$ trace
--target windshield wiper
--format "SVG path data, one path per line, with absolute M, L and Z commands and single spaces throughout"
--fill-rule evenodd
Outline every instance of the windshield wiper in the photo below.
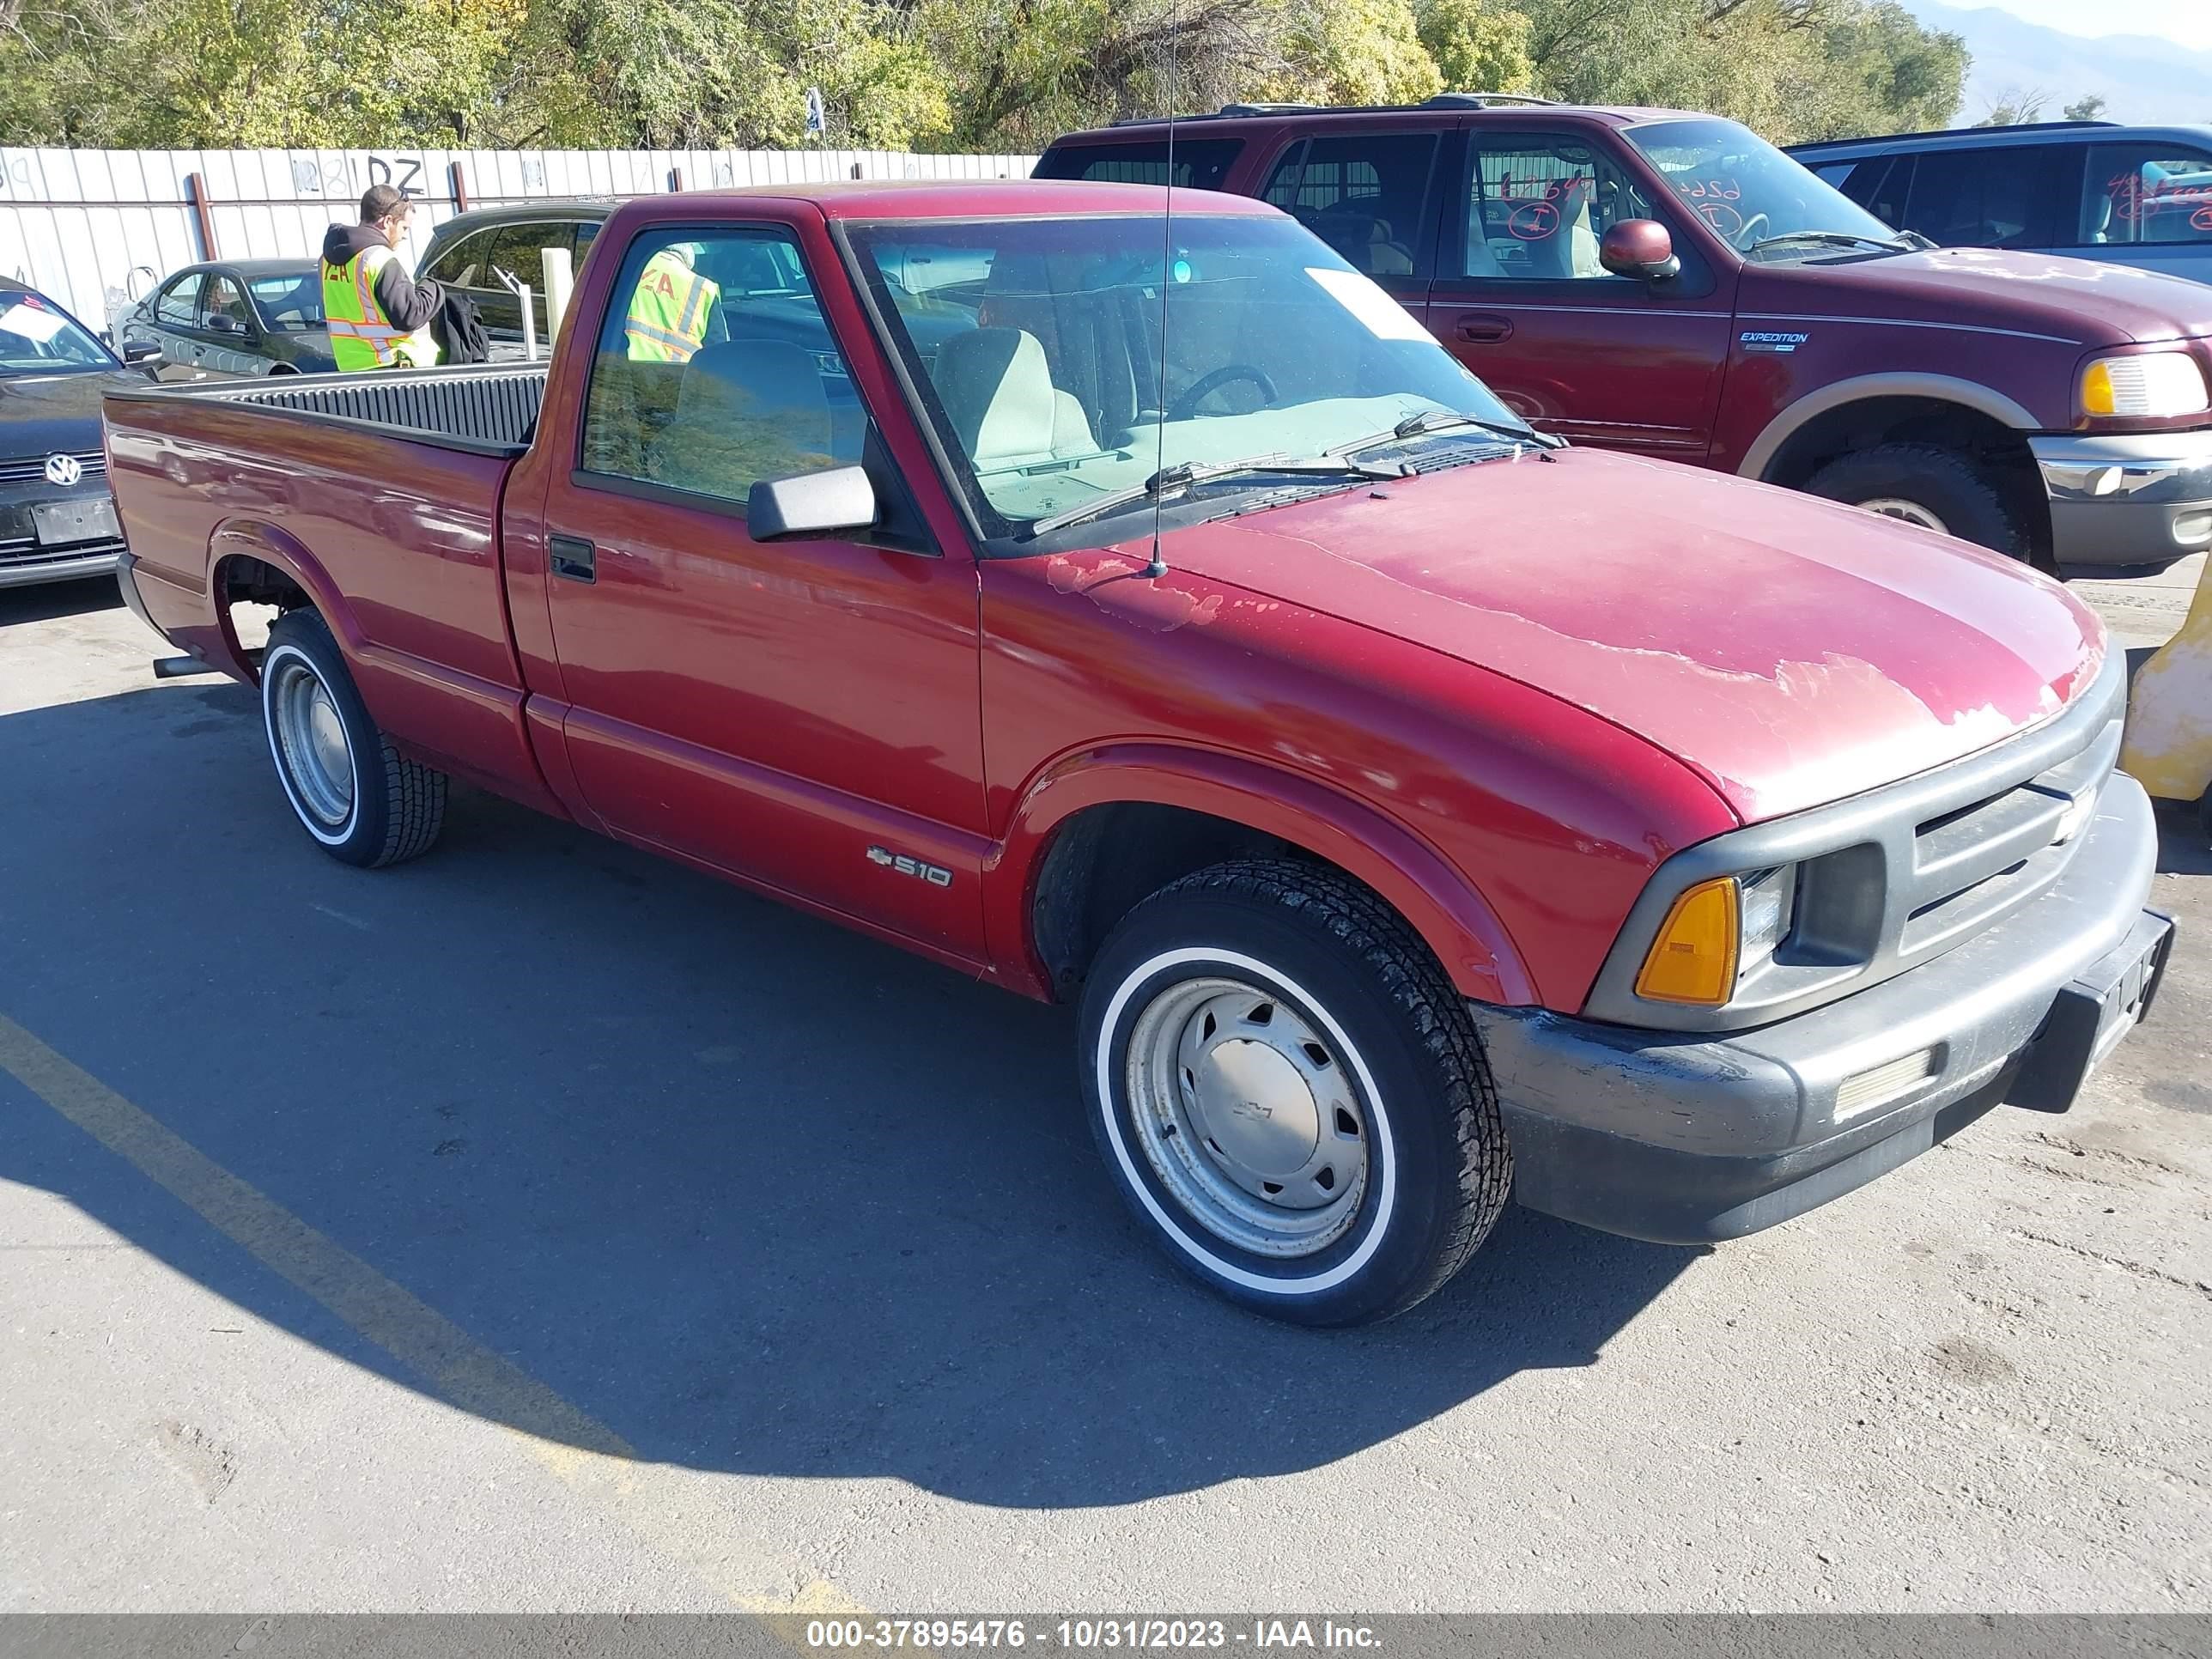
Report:
M 1516 444 L 1532 444 L 1543 451 L 1565 447 L 1566 440 L 1528 428 L 1516 428 L 1450 410 L 1431 410 L 1409 416 L 1388 429 L 1325 450 L 1326 456 L 1341 459 L 1395 443 L 1460 427 L 1472 427 Z
M 1844 247 L 1866 246 L 1891 251 L 1912 251 L 1919 246 L 1935 246 L 1923 237 L 1909 242 L 1904 238 L 1916 234 L 1909 232 L 1887 239 L 1856 234 L 1819 230 L 1801 230 L 1759 238 L 1742 251 L 1751 255 L 1770 247 L 1806 244 L 1819 246 Z
M 1273 453 L 1230 461 L 1181 463 L 1161 469 L 1142 483 L 1031 523 L 1028 534 L 1032 538 L 1109 514 L 1122 507 L 1179 492 L 1194 485 L 1249 473 L 1300 474 L 1350 478 L 1397 479 L 1409 475 L 1406 465 L 1364 463 L 1332 453 L 1306 459 Z

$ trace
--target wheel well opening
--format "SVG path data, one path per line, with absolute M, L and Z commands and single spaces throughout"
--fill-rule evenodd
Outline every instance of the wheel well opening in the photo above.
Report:
M 2009 510 L 2028 532 L 2038 562 L 2048 562 L 2052 548 L 2048 499 L 2024 434 L 1977 410 L 1941 398 L 1917 397 L 1886 397 L 1864 399 L 1822 412 L 1790 436 L 1767 465 L 1763 481 L 1802 489 L 1821 469 L 1843 457 L 1888 443 L 1923 443 L 1965 455 L 2003 495 Z
M 1279 837 L 1214 815 L 1153 803 L 1114 801 L 1087 808 L 1059 827 L 1038 867 L 1030 906 L 1032 936 L 1048 972 L 1055 997 L 1065 1000 L 1080 986 L 1102 944 L 1117 924 L 1143 900 L 1178 878 L 1218 863 L 1237 858 L 1283 858 L 1323 863 L 1309 851 Z
M 292 610 L 313 608 L 310 594 L 279 567 L 250 556 L 233 555 L 220 561 L 212 577 L 217 611 L 236 659 L 257 672 L 270 626 L 278 617 Z

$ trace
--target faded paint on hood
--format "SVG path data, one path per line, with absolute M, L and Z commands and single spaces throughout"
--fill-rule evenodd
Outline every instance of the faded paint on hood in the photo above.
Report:
M 2060 586 L 2013 562 L 1908 525 L 1780 489 L 1668 463 L 1577 449 L 1550 460 L 1497 460 L 1170 533 L 1162 549 L 1170 567 L 1331 614 L 1510 677 L 1635 732 L 1705 775 L 1747 823 L 1841 799 L 1957 758 L 2048 719 L 2092 684 L 2106 650 L 2102 624 Z

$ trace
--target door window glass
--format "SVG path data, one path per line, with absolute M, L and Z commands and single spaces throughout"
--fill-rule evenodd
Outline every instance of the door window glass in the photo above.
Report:
M 196 328 L 199 321 L 197 301 L 204 280 L 202 274 L 193 273 L 172 283 L 157 301 L 155 313 L 158 321 L 165 325 L 183 328 Z
M 1876 157 L 1860 162 L 1840 188 L 1849 199 L 1890 227 L 1898 227 L 1903 223 L 1913 177 L 1916 158 L 1911 155 Z
M 2170 146 L 2099 145 L 2090 148 L 2076 246 L 2212 243 L 2212 156 Z
M 249 324 L 249 314 L 245 296 L 235 281 L 224 275 L 210 275 L 202 300 L 203 313 L 208 325 L 222 331 L 243 333 Z M 233 325 L 225 330 L 224 324 Z
M 1171 169 L 1168 145 L 1163 141 L 1097 145 L 1070 145 L 1046 154 L 1032 176 L 1050 179 L 1096 180 L 1218 190 L 1243 146 L 1242 140 L 1179 139 L 1174 143 Z
M 1604 270 L 1598 258 L 1599 240 L 1613 222 L 1656 216 L 1650 198 L 1613 158 L 1580 137 L 1504 131 L 1472 135 L 1466 199 L 1465 276 L 1511 279 L 1588 279 L 1628 282 Z
M 1291 213 L 1357 270 L 1376 276 L 1413 276 L 1437 137 L 1431 133 L 1367 133 L 1320 138 L 1296 147 L 1279 163 L 1262 193 L 1265 199 Z
M 2047 248 L 2056 240 L 2053 205 L 2060 149 L 2049 146 L 1931 150 L 1918 156 L 1902 220 L 1890 221 L 1945 246 Z
M 506 271 L 541 295 L 544 290 L 543 250 L 547 247 L 567 248 L 572 246 L 573 228 L 565 222 L 537 222 L 509 227 L 495 234 L 488 259 L 491 266 Z M 496 276 L 489 275 L 479 280 L 478 286 L 504 288 Z
M 743 502 L 756 482 L 800 475 L 858 461 L 865 424 L 855 393 L 793 240 L 774 231 L 669 229 L 646 232 L 629 246 L 596 349 L 582 434 L 582 465 L 586 471 Z
M 490 280 L 483 270 L 485 257 L 490 246 L 492 232 L 480 231 L 456 240 L 426 264 L 422 276 L 444 286 L 467 289 L 486 285 Z
M 254 277 L 249 283 L 252 295 L 268 326 L 286 332 L 310 331 L 322 327 L 325 320 L 319 282 L 312 275 Z

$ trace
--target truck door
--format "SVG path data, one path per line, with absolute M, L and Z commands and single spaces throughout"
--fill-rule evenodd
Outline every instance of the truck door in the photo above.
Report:
M 584 803 L 613 830 L 969 960 L 982 957 L 980 874 L 987 842 L 981 775 L 977 572 L 967 547 L 939 550 L 922 532 L 759 543 L 748 538 L 744 505 L 753 483 L 858 463 L 876 440 L 790 228 L 720 226 L 643 228 L 624 252 L 591 364 L 574 457 L 550 468 L 545 510 L 548 607 L 563 693 L 565 749 Z
M 1444 203 L 1436 281 L 1429 292 L 1429 329 L 1509 405 L 1540 427 L 1576 439 L 1669 459 L 1700 461 L 1707 452 L 1731 334 L 1735 278 L 1703 255 L 1673 203 L 1664 203 L 1603 136 L 1591 131 L 1510 125 L 1479 118 L 1468 122 L 1459 179 Z M 1652 217 L 1668 226 L 1685 271 L 1673 282 L 1656 285 L 1607 273 L 1598 263 L 1598 240 L 1613 222 Z

